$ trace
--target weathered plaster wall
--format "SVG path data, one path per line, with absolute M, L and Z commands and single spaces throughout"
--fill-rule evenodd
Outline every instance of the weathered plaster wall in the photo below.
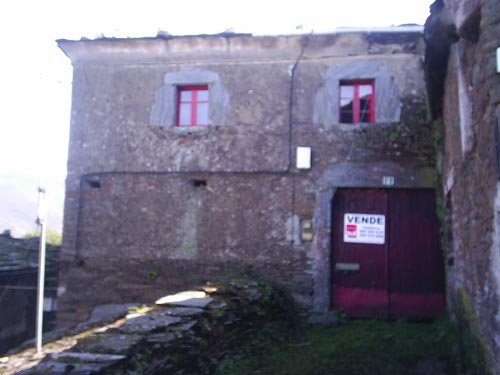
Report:
M 61 281 L 66 291 L 60 298 L 60 325 L 68 325 L 85 318 L 92 306 L 113 302 L 149 300 L 170 291 L 251 266 L 269 278 L 286 285 L 301 305 L 321 312 L 329 308 L 328 296 L 331 198 L 337 186 L 382 187 L 382 176 L 395 176 L 395 187 L 430 187 L 433 181 L 432 132 L 428 119 L 422 65 L 422 39 L 419 33 L 377 35 L 360 33 L 346 33 L 334 35 L 267 37 L 231 36 L 182 37 L 170 39 L 105 40 L 73 42 L 59 41 L 74 64 L 73 107 L 68 171 Z M 381 122 L 356 126 L 339 123 L 325 114 L 328 108 L 318 109 L 315 102 L 328 85 L 328 78 L 336 68 L 355 62 L 359 69 L 372 65 L 375 60 L 377 78 L 382 80 L 380 96 L 389 91 L 392 109 L 384 110 Z M 213 79 L 217 86 L 218 119 L 210 127 L 182 129 L 171 125 L 171 103 L 164 107 L 158 104 L 159 96 L 167 97 L 172 76 L 193 83 L 200 75 Z M 296 146 L 312 147 L 312 170 L 297 170 L 294 166 Z M 302 221 L 313 219 L 314 236 L 311 242 L 301 241 L 300 228 Z
M 498 266 L 498 207 L 496 199 L 499 193 L 499 172 L 497 168 L 497 155 L 494 144 L 494 119 L 500 115 L 500 75 L 496 73 L 495 50 L 500 44 L 498 37 L 500 30 L 500 5 L 498 1 L 449 0 L 439 4 L 433 17 L 443 23 L 441 30 L 456 29 L 456 39 L 451 41 L 448 58 L 443 100 L 444 148 L 442 160 L 442 175 L 446 221 L 446 231 L 448 272 L 448 294 L 452 309 L 465 324 L 463 332 L 471 331 L 465 341 L 478 343 L 474 349 L 481 360 L 482 371 L 500 372 L 500 339 L 499 280 L 500 270 Z M 430 35 L 431 42 L 440 35 Z

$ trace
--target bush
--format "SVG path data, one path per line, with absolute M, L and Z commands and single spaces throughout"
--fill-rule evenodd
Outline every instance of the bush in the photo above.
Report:
M 54 246 L 61 246 L 62 240 L 62 234 L 57 232 L 53 230 L 48 229 L 46 232 L 46 244 Z M 27 239 L 40 237 L 40 233 L 41 232 L 38 231 L 34 232 L 30 232 L 24 235 L 22 239 Z

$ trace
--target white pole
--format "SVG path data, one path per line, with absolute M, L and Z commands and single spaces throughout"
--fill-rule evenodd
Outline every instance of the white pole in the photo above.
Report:
M 37 222 L 40 227 L 39 259 L 38 279 L 37 300 L 36 332 L 36 352 L 40 353 L 42 350 L 43 314 L 44 296 L 45 272 L 45 258 L 46 226 L 46 217 L 47 213 L 46 198 L 46 190 L 40 185 L 38 191 L 39 195 L 38 206 L 38 215 Z

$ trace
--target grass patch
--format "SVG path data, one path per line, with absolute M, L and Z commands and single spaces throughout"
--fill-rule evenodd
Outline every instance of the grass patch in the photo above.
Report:
M 62 240 L 62 234 L 58 232 L 48 229 L 46 231 L 46 244 L 48 245 L 57 246 L 61 246 Z M 22 238 L 25 239 L 36 238 L 40 237 L 40 232 L 38 231 L 34 231 L 36 232 L 30 232 L 25 234 Z
M 456 329 L 448 320 L 442 319 L 431 323 L 415 322 L 400 320 L 392 322 L 377 320 L 349 320 L 335 327 L 330 327 L 319 325 L 307 325 L 301 328 L 300 336 L 287 336 L 287 332 L 270 329 L 264 330 L 257 338 L 242 348 L 240 352 L 224 359 L 217 368 L 216 375 L 244 375 L 248 374 L 285 375 L 364 374 L 390 374 L 399 375 L 419 373 L 460 374 L 459 350 Z

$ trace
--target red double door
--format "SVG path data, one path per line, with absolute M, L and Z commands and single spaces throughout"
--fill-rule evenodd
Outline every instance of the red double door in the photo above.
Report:
M 353 317 L 434 317 L 440 315 L 444 308 L 444 269 L 439 240 L 439 223 L 436 213 L 434 191 L 429 189 L 413 190 L 396 190 L 338 189 L 334 197 L 332 208 L 332 306 Z

